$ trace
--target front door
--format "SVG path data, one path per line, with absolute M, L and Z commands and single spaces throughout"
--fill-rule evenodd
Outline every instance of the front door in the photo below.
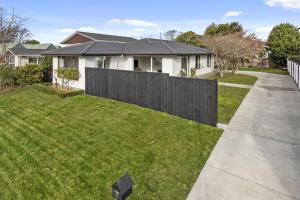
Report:
M 134 60 L 134 71 L 138 71 L 138 66 L 139 68 L 138 64 L 138 60 Z

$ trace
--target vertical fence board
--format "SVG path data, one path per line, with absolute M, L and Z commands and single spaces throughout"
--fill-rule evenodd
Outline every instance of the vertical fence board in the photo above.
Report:
M 137 105 L 148 108 L 164 112 L 184 118 L 215 126 L 217 123 L 217 104 L 218 86 L 216 81 L 197 79 L 193 79 L 177 77 L 171 77 L 167 74 L 158 73 L 138 72 L 90 68 L 86 68 L 86 94 L 103 97 Z
M 297 86 L 297 87 L 300 91 L 300 65 L 297 63 L 293 61 L 288 60 L 287 63 L 288 70 L 289 74 L 295 82 Z

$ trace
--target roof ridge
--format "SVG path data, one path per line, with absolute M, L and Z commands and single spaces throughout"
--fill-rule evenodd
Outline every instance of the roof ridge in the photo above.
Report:
M 80 54 L 83 54 L 87 52 L 96 42 L 97 41 L 91 41 L 90 44 L 88 44 L 81 52 L 80 50 Z
M 164 41 L 161 41 L 161 43 L 169 49 L 172 53 L 176 54 L 177 53 L 174 48 L 173 48 Z

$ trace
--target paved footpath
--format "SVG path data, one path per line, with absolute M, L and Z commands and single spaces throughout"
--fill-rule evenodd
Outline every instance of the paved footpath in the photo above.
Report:
M 222 82 L 218 82 L 218 85 L 225 86 L 233 87 L 244 88 L 249 89 L 253 86 L 249 85 L 241 84 L 230 83 Z
M 190 200 L 254 200 L 283 200 L 300 199 L 300 94 L 291 78 L 285 75 L 280 75 L 252 72 L 243 72 L 243 74 L 256 75 L 258 80 L 244 100 L 221 137 L 191 191 L 187 199 Z

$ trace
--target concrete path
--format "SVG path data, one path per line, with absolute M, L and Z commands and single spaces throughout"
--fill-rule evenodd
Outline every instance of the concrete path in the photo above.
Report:
M 221 137 L 191 191 L 187 199 L 190 200 L 224 200 L 283 200 L 300 199 L 300 94 L 291 78 L 285 75 L 277 75 L 264 73 L 250 72 L 243 72 L 243 74 L 254 75 L 259 78 L 246 97 Z
M 244 88 L 249 89 L 253 86 L 249 85 L 242 84 L 230 83 L 222 82 L 218 82 L 218 85 L 225 86 L 233 87 Z

